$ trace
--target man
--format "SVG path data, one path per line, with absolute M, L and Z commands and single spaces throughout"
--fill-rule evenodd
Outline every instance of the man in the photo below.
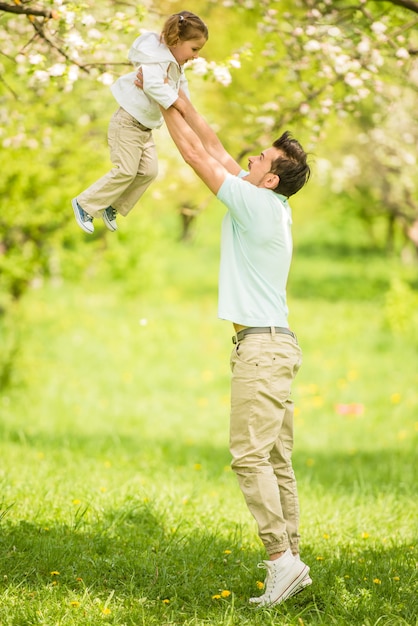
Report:
M 162 112 L 171 136 L 184 159 L 208 187 L 227 208 L 222 229 L 219 289 L 219 317 L 233 322 L 235 333 L 233 338 L 231 396 L 230 443 L 232 466 L 249 509 L 257 522 L 259 535 L 269 557 L 264 563 L 267 573 L 264 595 L 249 600 L 260 606 L 272 606 L 280 603 L 310 584 L 309 569 L 299 558 L 299 513 L 297 489 L 291 461 L 293 442 L 293 404 L 290 398 L 291 384 L 301 364 L 301 352 L 294 333 L 289 330 L 287 320 L 286 286 L 292 253 L 291 212 L 287 198 L 300 190 L 309 178 L 310 170 L 305 153 L 299 143 L 286 132 L 270 147 L 248 160 L 248 173 L 243 172 L 240 166 L 226 151 L 216 135 L 185 98 L 180 112 L 172 107 Z

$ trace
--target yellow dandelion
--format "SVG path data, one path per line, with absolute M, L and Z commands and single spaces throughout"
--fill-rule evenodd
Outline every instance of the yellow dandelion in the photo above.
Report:
M 220 594 L 216 594 L 212 596 L 213 597 L 211 598 L 216 600 L 221 598 L 221 595 Z
M 260 581 L 257 581 L 256 583 L 256 587 L 260 590 L 264 589 L 264 583 Z
M 206 382 L 210 382 L 213 378 L 213 372 L 209 370 L 206 370 L 202 372 L 202 379 Z
M 167 605 L 168 604 L 170 603 L 170 600 L 168 599 L 163 599 L 162 602 Z
M 226 598 L 230 596 L 231 594 L 232 593 L 228 590 L 222 590 L 221 592 L 221 596 L 222 598 Z
M 324 403 L 324 400 L 322 396 L 318 395 L 317 395 L 312 398 L 312 403 L 314 407 L 322 407 Z
M 107 491 L 107 488 L 103 486 L 101 486 L 100 489 L 101 492 L 104 493 Z
M 77 505 L 81 504 L 81 500 L 77 499 L 74 499 L 72 503 L 74 504 L 72 505 Z
M 53 586 L 57 586 L 58 584 L 59 583 L 55 580 L 53 581 L 52 581 L 51 585 Z
M 395 581 L 399 581 L 400 579 L 400 577 L 398 576 L 394 576 L 393 579 Z
M 390 400 L 392 404 L 397 404 L 400 402 L 401 398 L 401 394 L 397 392 L 396 393 L 392 393 L 390 397 Z
M 105 607 L 102 609 L 102 613 L 105 615 L 110 615 L 111 613 L 111 609 L 107 607 Z
M 77 577 L 76 580 L 78 582 L 83 582 L 83 579 L 81 577 Z
M 71 607 L 78 608 L 76 607 L 80 606 L 80 602 L 78 601 L 71 601 L 70 604 Z
M 202 465 L 200 463 L 196 463 L 195 465 L 194 463 L 194 468 L 196 471 L 200 471 L 202 469 Z
M 324 557 L 322 556 L 317 556 L 316 559 L 318 561 L 323 561 L 324 559 Z
M 349 370 L 349 371 L 347 374 L 347 379 L 351 381 L 353 381 L 357 379 L 358 377 L 358 373 L 357 371 L 352 369 L 353 370 Z
M 330 535 L 326 533 L 324 533 L 323 536 L 324 539 L 328 540 L 330 537 Z
M 368 539 L 370 535 L 368 534 L 370 533 L 364 532 L 363 532 L 361 536 L 363 540 L 364 539 Z
M 374 578 L 373 581 L 374 584 L 378 584 L 379 586 L 381 584 L 381 580 L 377 578 Z
M 226 550 L 224 550 L 224 554 L 228 555 L 232 553 L 232 551 L 228 549 Z
M 60 572 L 58 571 L 52 571 L 50 572 L 51 576 L 59 576 L 60 574 Z

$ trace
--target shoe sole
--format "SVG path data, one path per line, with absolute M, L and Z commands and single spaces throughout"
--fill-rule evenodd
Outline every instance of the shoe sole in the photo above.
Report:
M 270 602 L 263 602 L 259 604 L 259 607 L 267 607 L 267 608 L 275 606 L 283 602 L 291 596 L 295 594 L 296 589 L 300 586 L 301 582 L 307 577 L 310 568 L 308 566 L 304 566 L 300 573 L 290 582 L 285 590 L 274 600 Z
M 105 213 L 102 214 L 102 218 L 103 220 L 105 225 L 110 231 L 114 232 L 119 229 L 118 228 L 117 226 L 113 226 L 111 222 L 108 219 Z
M 86 223 L 82 221 L 77 205 L 77 199 L 75 198 L 71 200 L 72 207 L 74 212 L 75 218 L 78 224 L 86 233 L 91 234 L 94 232 L 94 226 L 91 221 L 87 223 L 91 225 L 91 229 L 87 227 Z
M 304 589 L 312 584 L 312 580 L 308 575 L 301 581 L 299 585 L 295 588 L 291 594 L 287 596 L 287 599 L 296 595 L 303 591 Z
M 296 595 L 304 590 L 304 589 L 312 584 L 312 580 L 308 574 L 301 581 L 298 586 L 294 588 L 292 592 L 287 596 L 287 599 Z M 257 605 L 263 602 L 263 595 L 258 597 L 254 597 L 249 599 L 249 604 Z

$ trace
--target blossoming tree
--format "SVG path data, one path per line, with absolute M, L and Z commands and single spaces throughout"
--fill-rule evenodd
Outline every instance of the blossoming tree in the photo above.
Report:
M 219 102 L 225 101 L 225 119 L 249 150 L 291 123 L 303 129 L 314 142 L 325 137 L 327 131 L 349 126 L 352 131 L 346 157 L 338 165 L 322 162 L 322 173 L 328 184 L 337 193 L 357 190 L 362 199 L 365 189 L 370 190 L 368 208 L 373 207 L 368 219 L 379 213 L 386 214 L 390 225 L 399 221 L 404 233 L 418 249 L 418 208 L 416 184 L 416 148 L 418 141 L 416 95 L 418 88 L 418 0 L 194 0 L 193 9 L 210 22 L 211 38 L 228 37 L 222 49 L 226 57 L 215 60 L 197 59 L 188 70 L 219 83 Z M 146 23 L 145 17 L 153 14 L 160 24 L 174 4 L 149 0 L 146 6 L 133 1 L 103 0 L 7 0 L 0 3 L 0 150 L 36 150 L 39 144 L 26 127 L 26 111 L 17 110 L 22 95 L 40 100 L 52 91 L 69 95 L 74 86 L 85 81 L 99 81 L 108 86 L 121 71 L 128 71 L 127 47 Z M 34 185 L 39 185 L 40 195 L 51 189 L 34 173 L 34 183 L 26 183 L 21 223 L 17 219 L 16 205 L 20 192 L 15 184 L 19 166 L 3 168 L 10 178 L 3 183 L 9 191 L 16 186 L 15 205 L 12 212 L 8 202 L 0 213 L 0 226 L 10 239 L 0 238 L 0 267 L 10 279 L 5 289 L 19 296 L 30 279 L 32 261 L 46 245 L 44 234 L 62 229 L 62 219 L 48 207 L 59 199 L 39 203 L 33 211 Z M 14 249 L 21 261 L 22 241 L 26 247 L 27 272 L 22 272 L 22 263 L 6 261 Z M 41 141 L 48 142 L 52 131 L 48 129 Z

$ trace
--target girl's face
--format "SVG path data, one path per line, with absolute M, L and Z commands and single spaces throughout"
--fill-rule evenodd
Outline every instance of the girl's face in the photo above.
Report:
M 200 50 L 202 49 L 206 42 L 206 38 L 202 35 L 193 39 L 187 40 L 181 40 L 179 39 L 177 44 L 173 46 L 169 46 L 169 48 L 179 65 L 184 65 L 188 61 L 198 58 Z

